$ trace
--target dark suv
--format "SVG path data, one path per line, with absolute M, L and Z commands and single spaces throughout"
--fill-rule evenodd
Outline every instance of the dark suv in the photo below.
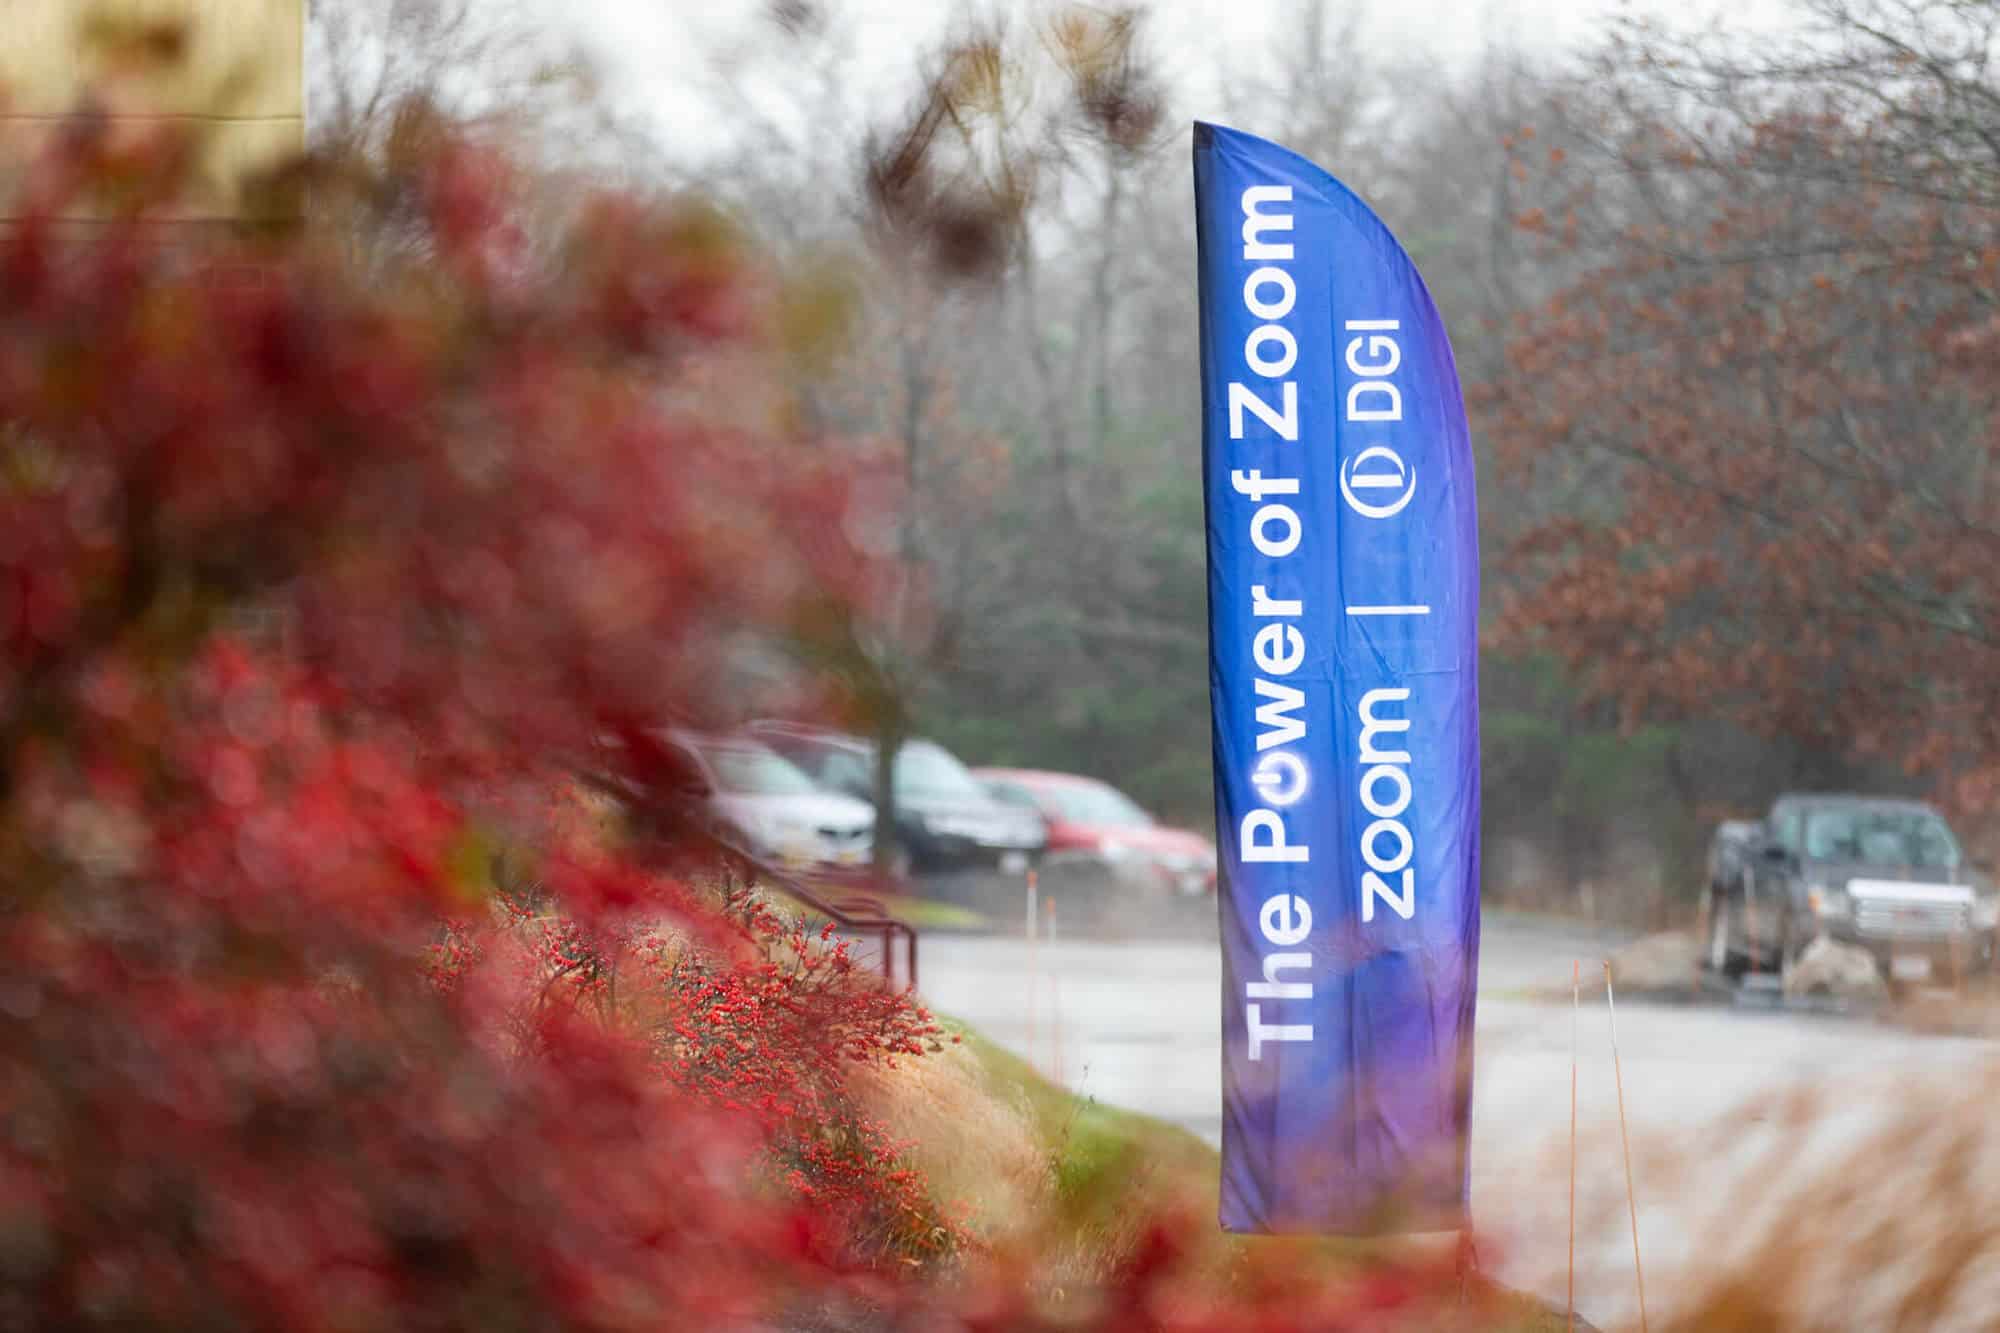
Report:
M 1049 841 L 1046 825 L 1036 814 L 1000 802 L 949 752 L 929 740 L 907 740 L 897 753 L 893 774 L 898 874 L 989 868 L 1015 875 L 1038 863 Z M 758 722 L 746 730 L 828 788 L 873 802 L 875 749 L 872 741 L 845 733 L 789 722 Z
M 1730 823 L 1719 828 L 1709 858 L 1707 966 L 1733 978 L 1753 966 L 1786 972 L 1809 943 L 1821 935 L 1868 950 L 1891 982 L 1921 982 L 1992 964 L 1996 904 L 1980 887 L 1945 819 L 1932 807 L 1914 800 L 1837 795 L 1787 795 L 1778 800 L 1762 823 Z

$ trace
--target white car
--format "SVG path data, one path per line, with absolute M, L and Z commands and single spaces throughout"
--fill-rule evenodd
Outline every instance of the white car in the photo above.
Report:
M 868 864 L 876 815 L 870 804 L 822 787 L 782 756 L 754 739 L 675 730 L 666 739 L 688 763 L 693 787 L 689 794 L 703 800 L 719 836 L 761 859 L 796 870 L 853 869 Z

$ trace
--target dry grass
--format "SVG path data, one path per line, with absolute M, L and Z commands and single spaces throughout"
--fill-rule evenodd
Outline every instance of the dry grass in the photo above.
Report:
M 910 1158 L 929 1183 L 936 1198 L 955 1209 L 976 1240 L 992 1244 L 1050 1207 L 1055 1183 L 1048 1155 L 1022 1098 L 996 1095 L 973 1049 L 962 1044 L 919 1058 L 901 1058 L 893 1067 L 865 1068 L 852 1077 L 855 1092 L 895 1138 L 912 1144 Z
M 1957 1073 L 1858 1072 L 1751 1099 L 1723 1116 L 1633 1138 L 1650 1326 L 1657 1333 L 1831 1333 L 1835 1330 L 1974 1330 L 2000 1328 L 2000 1069 L 1971 1051 Z M 1636 1329 L 1629 1227 L 1615 1124 L 1583 1134 L 1577 1228 L 1579 1300 L 1609 1328 Z M 1562 1291 L 1563 1217 L 1559 1191 L 1529 1231 L 1512 1234 L 1524 1265 L 1515 1270 L 1544 1290 Z M 1560 1183 L 1567 1170 L 1567 1145 L 1553 1142 L 1533 1173 Z
M 1992 1132 L 2000 1071 L 1982 1070 L 1954 1078 L 1879 1080 L 1769 1099 L 1745 1108 L 1717 1136 L 1729 1145 L 1734 1187 L 1713 1201 L 1714 1249 L 1692 1289 L 1682 1293 L 1669 1327 L 1683 1330 L 1986 1329 L 2000 1324 L 2000 1136 Z
M 1898 1001 L 1884 1018 L 1913 1031 L 1932 1035 L 1947 1035 L 2000 1038 L 2000 994 L 1988 983 L 1957 991 L 1924 991 L 1911 994 Z
M 1055 1281 L 1085 1281 L 1103 1275 L 1131 1250 L 1139 1222 L 1170 1206 L 1213 1210 L 1219 1161 L 1214 1150 L 1192 1134 L 1164 1122 L 1081 1099 L 1045 1079 L 1030 1065 L 973 1033 L 958 1031 L 961 1041 L 938 1054 L 899 1061 L 895 1068 L 862 1072 L 855 1087 L 895 1137 L 911 1143 L 911 1162 L 926 1175 L 938 1200 L 961 1215 L 978 1242 L 999 1248 L 1031 1243 L 1041 1252 L 1040 1267 Z

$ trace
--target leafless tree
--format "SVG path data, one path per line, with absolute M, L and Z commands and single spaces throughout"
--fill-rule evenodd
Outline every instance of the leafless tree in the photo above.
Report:
M 317 146 L 378 153 L 410 104 L 424 102 L 458 127 L 497 130 L 556 164 L 607 169 L 638 151 L 641 137 L 630 119 L 616 114 L 601 95 L 596 66 L 579 42 L 554 30 L 506 0 L 309 0 L 307 35 L 308 110 L 310 135 Z

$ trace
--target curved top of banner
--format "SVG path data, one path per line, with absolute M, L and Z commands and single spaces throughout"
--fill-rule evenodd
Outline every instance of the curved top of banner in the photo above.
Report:
M 1289 170 L 1292 178 L 1282 181 L 1320 196 L 1323 202 L 1335 204 L 1398 264 L 1406 267 L 1434 318 L 1438 318 L 1435 302 L 1412 257 L 1366 201 L 1330 172 L 1292 149 L 1252 134 L 1214 123 L 1196 120 L 1193 124 L 1193 142 L 1196 153 L 1211 152 L 1225 157 L 1256 158 L 1255 169 L 1268 178 Z M 1451 384 L 1457 384 L 1455 363 L 1447 340 L 1442 349 L 1448 367 L 1452 372 Z

